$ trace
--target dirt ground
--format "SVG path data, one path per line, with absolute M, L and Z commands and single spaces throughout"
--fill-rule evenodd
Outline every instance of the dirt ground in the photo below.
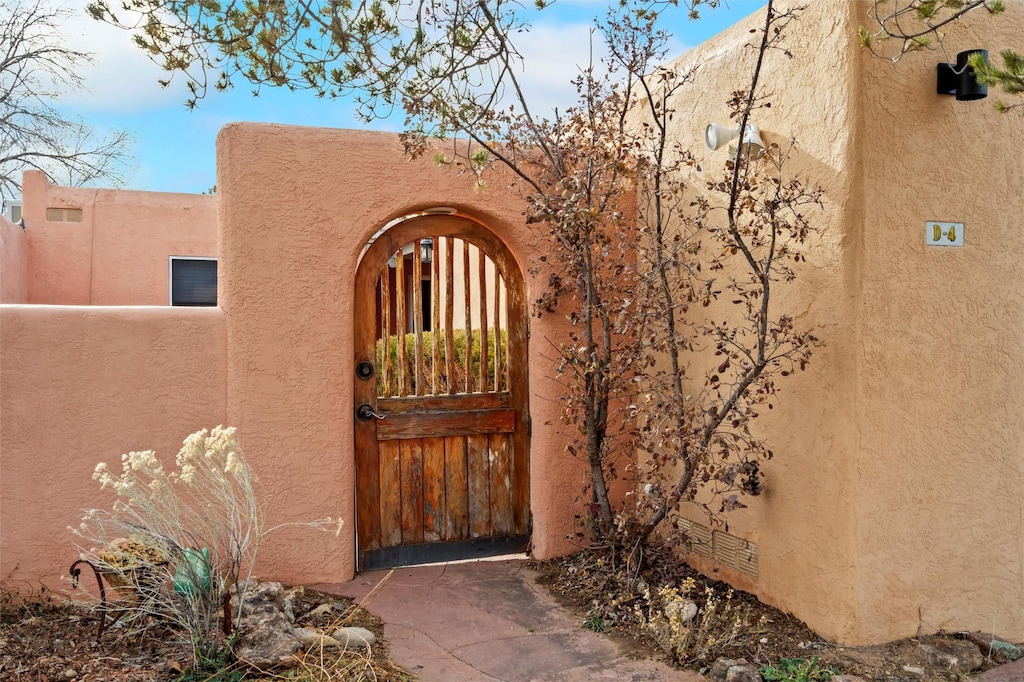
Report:
M 626 567 L 612 565 L 606 553 L 585 551 L 562 559 L 534 563 L 534 568 L 540 571 L 543 582 L 563 604 L 575 610 L 584 626 L 628 638 L 646 655 L 668 661 L 677 666 L 706 672 L 717 658 L 742 659 L 757 665 L 778 665 L 782 659 L 818 660 L 819 668 L 857 676 L 869 681 L 904 682 L 932 682 L 966 679 L 963 675 L 929 666 L 917 649 L 922 644 L 935 645 L 941 641 L 960 639 L 956 635 L 940 633 L 867 647 L 838 646 L 825 641 L 798 619 L 760 602 L 750 594 L 733 590 L 724 583 L 710 579 L 677 562 L 660 562 L 654 557 L 653 566 L 643 570 L 626 586 Z M 688 656 L 669 653 L 662 637 L 644 622 L 651 610 L 643 595 L 645 591 L 657 594 L 656 585 L 681 585 L 688 579 L 693 583 L 686 596 L 698 606 L 698 616 L 689 624 L 698 630 L 706 625 L 700 621 L 710 599 L 716 603 L 720 614 L 726 601 L 733 604 L 725 623 L 708 623 L 705 641 L 717 641 L 712 647 L 695 646 Z M 975 674 L 998 665 L 997 661 L 987 658 Z M 742 618 L 743 627 L 733 627 L 736 618 Z
M 42 593 L 17 603 L 13 594 L 5 594 L 0 615 L 0 680 L 22 680 L 36 682 L 171 682 L 236 682 L 240 680 L 369 680 L 387 682 L 410 680 L 414 677 L 390 661 L 381 619 L 345 600 L 307 590 L 295 609 L 297 621 L 321 604 L 345 603 L 348 610 L 339 614 L 336 621 L 322 625 L 319 630 L 329 633 L 341 625 L 365 627 L 375 633 L 379 641 L 369 654 L 360 651 L 342 654 L 329 650 L 307 651 L 300 667 L 283 674 L 263 675 L 253 671 L 231 666 L 222 667 L 218 674 L 189 671 L 191 660 L 189 648 L 171 633 L 154 626 L 142 640 L 125 637 L 116 627 L 108 629 L 97 642 L 97 616 L 90 608 Z
M 532 563 L 547 588 L 580 618 L 581 626 L 600 631 L 625 643 L 635 656 L 661 659 L 677 666 L 706 672 L 719 656 L 761 665 L 777 665 L 783 659 L 817 659 L 819 669 L 855 675 L 872 682 L 935 682 L 965 678 L 927 665 L 917 646 L 958 637 L 942 633 L 870 647 L 844 647 L 825 642 L 800 621 L 722 583 L 704 577 L 675 562 L 654 562 L 639 574 L 609 561 L 605 553 L 585 551 L 564 559 Z M 91 682 L 237 680 L 409 680 L 415 677 L 390 662 L 381 619 L 347 601 L 348 612 L 320 629 L 328 633 L 339 624 L 363 626 L 377 634 L 378 642 L 370 655 L 309 652 L 300 671 L 272 677 L 227 668 L 218 675 L 188 673 L 190 655 L 186 645 L 155 626 L 142 642 L 124 637 L 116 628 L 109 629 L 98 643 L 95 612 L 44 593 L 23 601 L 8 593 L 0 603 L 0 679 L 42 682 L 72 681 Z M 651 616 L 661 610 L 659 586 L 686 586 L 685 595 L 699 609 L 691 628 L 699 631 L 688 649 L 671 648 L 663 630 L 650 626 Z M 298 619 L 321 604 L 345 601 L 308 590 L 294 610 Z M 992 668 L 998 662 L 986 658 L 980 670 Z M 716 614 L 714 618 L 702 619 L 710 611 Z

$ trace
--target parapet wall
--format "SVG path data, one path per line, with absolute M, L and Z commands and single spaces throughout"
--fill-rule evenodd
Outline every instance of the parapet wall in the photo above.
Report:
M 62 305 L 144 305 L 157 306 L 169 304 L 169 256 L 217 257 L 217 198 L 212 196 L 106 189 L 62 187 L 51 185 L 41 171 L 27 171 L 23 180 L 23 214 L 27 244 L 27 303 Z

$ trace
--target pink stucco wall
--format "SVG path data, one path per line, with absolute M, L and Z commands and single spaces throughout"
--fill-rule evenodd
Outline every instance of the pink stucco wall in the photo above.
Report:
M 1013 284 L 1021 280 L 1022 142 L 1018 119 L 991 111 L 991 100 L 959 102 L 934 95 L 934 57 L 912 54 L 896 65 L 874 59 L 855 44 L 867 1 L 817 0 L 790 31 L 795 60 L 774 59 L 763 75 L 774 106 L 756 114 L 767 143 L 799 139 L 791 167 L 825 189 L 825 207 L 815 218 L 822 228 L 794 285 L 778 287 L 778 302 L 827 341 L 806 372 L 781 383 L 778 407 L 758 421 L 778 457 L 765 467 L 766 493 L 730 518 L 730 532 L 757 543 L 761 555 L 756 578 L 706 561 L 704 567 L 794 613 L 826 637 L 849 642 L 876 642 L 941 628 L 993 630 L 1012 639 L 1024 639 L 1024 296 Z M 187 432 L 218 423 L 234 424 L 265 487 L 271 524 L 332 515 L 348 521 L 343 536 L 281 534 L 267 539 L 258 573 L 290 582 L 346 580 L 354 570 L 353 287 L 359 253 L 372 235 L 391 220 L 432 206 L 451 206 L 487 225 L 516 255 L 532 301 L 544 286 L 544 277 L 531 273 L 539 235 L 522 222 L 522 208 L 500 179 L 479 194 L 468 180 L 425 162 L 409 163 L 390 134 L 237 123 L 222 130 L 218 146 L 219 199 L 47 187 L 26 176 L 26 247 L 4 230 L 4 273 L 9 238 L 28 265 L 28 302 L 166 303 L 166 255 L 213 255 L 209 224 L 219 223 L 220 310 L 197 310 L 5 306 L 0 309 L 0 580 L 52 581 L 74 557 L 66 527 L 97 497 L 91 467 L 130 449 L 154 448 L 171 458 Z M 531 320 L 531 477 L 534 553 L 543 558 L 567 551 L 583 480 L 581 463 L 564 455 L 558 384 L 548 348 L 563 337 L 557 314 Z M 744 49 L 758 16 L 683 56 L 680 65 L 698 65 L 689 99 L 675 101 L 674 137 L 697 152 L 702 167 L 724 163 L 724 155 L 701 147 L 704 125 L 727 120 L 726 101 L 750 68 L 751 52 Z M 946 38 L 954 50 L 984 45 L 1024 49 L 1019 31 L 1024 5 L 1012 4 L 1001 20 L 965 22 Z M 141 266 L 124 280 L 117 270 L 155 236 L 133 228 L 159 213 L 159 275 Z M 964 248 L 925 247 L 925 220 L 962 221 L 967 229 Z M 82 207 L 82 222 L 47 222 L 45 208 Z M 980 182 L 978 168 L 994 169 Z
M 3 306 L 0 310 L 0 455 L 2 462 L 3 582 L 45 582 L 51 586 L 73 557 L 73 538 L 66 529 L 78 520 L 81 508 L 104 503 L 90 476 L 94 466 L 130 450 L 153 449 L 170 460 L 188 432 L 221 423 L 234 425 L 262 483 L 271 525 L 332 515 L 347 520 L 343 535 L 275 533 L 265 538 L 256 570 L 261 575 L 296 583 L 344 580 L 353 576 L 355 551 L 354 451 L 352 422 L 354 277 L 360 253 L 370 237 L 391 220 L 431 206 L 451 206 L 482 221 L 508 245 L 522 268 L 530 301 L 547 278 L 529 274 L 539 239 L 522 220 L 522 207 L 498 177 L 493 192 L 475 192 L 470 181 L 423 161 L 411 165 L 392 134 L 245 124 L 228 126 L 219 138 L 220 307 L 216 309 L 128 308 L 89 306 Z M 568 551 L 583 480 L 582 463 L 563 455 L 567 436 L 558 429 L 560 387 L 551 360 L 536 352 L 530 366 L 531 418 L 530 481 L 534 555 L 545 558 Z M 46 226 L 46 244 L 69 248 L 64 270 L 36 280 L 37 291 L 87 304 L 84 292 L 103 292 L 115 282 L 89 274 L 72 245 L 84 223 L 100 243 L 114 227 L 99 224 L 99 205 L 80 222 Z M 559 315 L 531 321 L 533 351 L 562 337 Z M 79 189 L 45 187 L 50 207 L 83 206 Z M 25 210 L 29 233 L 39 213 Z M 113 215 L 125 215 L 123 193 Z M 41 192 L 30 177 L 26 193 Z M 167 209 L 181 217 L 180 201 Z M 86 260 L 105 260 L 96 250 Z
M 525 277 L 528 301 L 538 297 L 541 284 L 529 272 L 539 237 L 522 219 L 522 206 L 497 178 L 487 192 L 474 191 L 471 180 L 433 166 L 427 158 L 410 164 L 393 134 L 233 123 L 221 131 L 218 142 L 221 241 L 220 245 L 221 301 L 228 327 L 228 422 L 238 426 L 256 467 L 274 472 L 265 476 L 271 515 L 304 518 L 339 515 L 349 521 L 342 539 L 326 536 L 310 538 L 302 547 L 269 538 L 263 547 L 263 565 L 283 580 L 295 582 L 348 579 L 354 572 L 353 327 L 354 276 L 360 252 L 374 234 L 389 221 L 434 206 L 453 207 L 481 221 L 503 240 L 518 260 Z M 532 433 L 530 464 L 534 555 L 549 557 L 572 549 L 565 539 L 573 530 L 574 501 L 582 486 L 582 465 L 563 454 L 565 436 L 557 428 L 561 390 L 549 354 L 537 351 L 560 337 L 556 315 L 532 320 L 530 381 Z
M 28 263 L 27 238 L 23 229 L 13 224 L 4 217 L 0 215 L 0 303 L 27 303 Z
M 225 412 L 225 336 L 223 314 L 216 309 L 69 307 L 0 305 L 0 502 L 0 580 L 4 586 L 66 588 L 60 579 L 77 555 L 69 526 L 77 526 L 84 508 L 102 506 L 111 502 L 91 478 L 95 465 L 102 460 L 119 468 L 120 455 L 131 450 L 154 449 L 171 464 L 186 434 L 224 422 Z
M 53 186 L 40 171 L 27 171 L 23 180 L 23 213 L 28 241 L 28 303 L 68 305 L 169 305 L 169 256 L 215 257 L 217 250 L 216 196 Z M 53 209 L 81 210 L 80 221 L 47 220 L 47 212 L 54 213 Z

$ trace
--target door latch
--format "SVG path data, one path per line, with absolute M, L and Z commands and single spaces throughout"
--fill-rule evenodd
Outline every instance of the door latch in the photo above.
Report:
M 356 414 L 359 419 L 363 421 L 368 421 L 372 419 L 382 420 L 385 419 L 386 415 L 375 412 L 372 406 L 368 404 L 362 404 L 356 409 Z

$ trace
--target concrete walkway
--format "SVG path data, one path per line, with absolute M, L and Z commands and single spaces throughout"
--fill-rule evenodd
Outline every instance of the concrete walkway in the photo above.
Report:
M 469 682 L 498 680 L 505 682 L 661 681 L 698 682 L 705 679 L 697 673 L 674 670 L 654 660 L 635 660 L 609 638 L 580 628 L 579 619 L 552 600 L 545 589 L 536 583 L 536 576 L 520 559 L 398 568 L 365 606 L 384 620 L 392 659 L 425 682 Z M 384 571 L 360 574 L 352 583 L 310 586 L 318 591 L 362 600 L 388 573 Z

